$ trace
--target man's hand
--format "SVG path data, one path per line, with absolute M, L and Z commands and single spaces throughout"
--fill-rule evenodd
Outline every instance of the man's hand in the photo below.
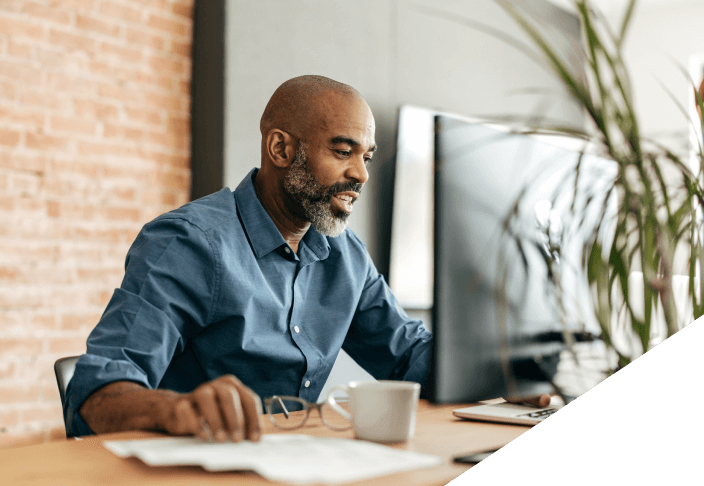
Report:
M 504 398 L 507 402 L 517 404 L 525 404 L 540 408 L 545 408 L 550 405 L 551 397 L 549 394 L 543 394 L 545 395 L 526 397 L 519 398 L 515 397 Z
M 229 440 L 239 442 L 245 438 L 252 441 L 258 441 L 261 435 L 261 401 L 257 394 L 243 384 L 234 375 L 225 375 L 217 379 L 203 384 L 189 394 L 183 395 L 173 403 L 173 407 L 163 426 L 164 430 L 171 435 L 194 435 L 204 440 L 214 440 L 218 442 Z
M 205 440 L 225 441 L 230 440 L 238 442 L 244 439 L 258 441 L 261 435 L 261 401 L 257 394 L 243 384 L 234 375 L 225 375 L 219 378 L 203 384 L 190 393 L 182 394 L 166 390 L 151 390 L 133 382 L 113 382 L 101 388 L 88 397 L 80 408 L 80 415 L 95 433 L 103 433 L 134 430 L 162 431 L 172 435 L 193 435 Z

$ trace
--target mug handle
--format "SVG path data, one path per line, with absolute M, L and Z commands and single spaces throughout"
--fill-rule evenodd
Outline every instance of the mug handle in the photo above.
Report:
M 348 421 L 352 420 L 351 414 L 338 405 L 333 396 L 334 392 L 339 391 L 344 392 L 349 395 L 349 387 L 345 385 L 337 385 L 329 389 L 326 399 L 326 403 L 331 407 L 339 414 Z

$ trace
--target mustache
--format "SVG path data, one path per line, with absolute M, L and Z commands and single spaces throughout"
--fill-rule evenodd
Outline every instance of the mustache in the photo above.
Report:
M 336 182 L 331 185 L 326 193 L 326 199 L 331 199 L 336 193 L 351 191 L 356 192 L 361 195 L 363 185 L 361 184 L 350 181 L 348 182 Z

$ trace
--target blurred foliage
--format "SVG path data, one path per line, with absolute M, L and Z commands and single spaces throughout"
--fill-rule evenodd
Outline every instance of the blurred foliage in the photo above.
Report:
M 689 297 L 695 319 L 704 313 L 701 287 L 695 279 L 704 256 L 702 242 L 702 208 L 704 204 L 701 164 L 704 157 L 700 140 L 698 151 L 698 167 L 692 168 L 668 148 L 641 135 L 633 103 L 631 83 L 622 56 L 622 50 L 637 0 L 629 0 L 617 30 L 613 29 L 588 0 L 574 0 L 575 11 L 581 23 L 584 41 L 581 53 L 587 73 L 575 71 L 560 57 L 558 49 L 547 40 L 540 21 L 521 9 L 521 2 L 516 0 L 496 0 L 532 40 L 550 69 L 560 80 L 585 111 L 590 126 L 586 133 L 576 133 L 574 128 L 551 127 L 552 131 L 588 139 L 599 155 L 614 162 L 617 173 L 610 186 L 600 197 L 589 196 L 584 204 L 572 205 L 570 217 L 579 226 L 584 224 L 586 213 L 596 211 L 600 216 L 596 225 L 584 226 L 588 236 L 584 241 L 582 262 L 593 298 L 593 307 L 605 343 L 618 354 L 617 368 L 623 367 L 652 346 L 651 333 L 657 314 L 661 311 L 666 323 L 668 337 L 678 331 L 678 320 L 673 291 L 673 264 L 676 250 L 688 255 Z M 614 305 L 624 307 L 616 310 L 626 313 L 630 327 L 626 341 L 635 342 L 638 349 L 622 345 L 614 325 Z M 643 312 L 634 311 L 633 296 L 629 289 L 629 277 L 635 270 L 643 273 Z M 558 272 L 548 267 L 548 274 L 561 310 L 561 287 Z M 571 191 L 577 199 L 580 174 L 580 164 L 576 163 Z M 608 206 L 616 198 L 618 207 L 616 222 Z M 509 229 L 518 211 L 512 211 L 505 222 L 505 229 Z M 515 236 L 513 243 L 520 249 L 527 244 Z M 698 104 L 702 108 L 702 100 L 693 84 Z M 678 105 L 684 117 L 688 117 L 686 108 Z M 549 267 L 554 263 L 546 259 Z

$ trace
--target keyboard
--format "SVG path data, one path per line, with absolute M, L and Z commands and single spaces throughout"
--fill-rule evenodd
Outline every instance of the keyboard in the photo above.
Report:
M 556 409 L 545 409 L 520 415 L 516 416 L 522 418 L 530 418 L 538 420 L 543 420 L 551 415 L 557 411 Z

